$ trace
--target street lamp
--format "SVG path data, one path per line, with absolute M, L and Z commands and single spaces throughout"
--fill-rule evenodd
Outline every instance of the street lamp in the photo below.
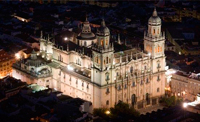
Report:
M 184 115 L 184 119 L 186 115 L 185 114 L 186 110 L 185 109 L 187 108 L 188 104 L 187 103 L 183 103 Z
M 17 60 L 21 58 L 20 54 L 18 52 L 17 54 L 16 52 L 15 57 Z
M 74 69 L 72 66 L 68 65 L 67 68 L 68 70 L 73 71 Z
M 66 37 L 63 39 L 66 41 L 69 39 Z
M 187 108 L 188 104 L 187 103 L 183 103 L 183 108 Z
M 111 113 L 109 112 L 111 111 L 107 110 L 106 109 L 105 114 L 109 115 Z
M 148 56 L 151 56 L 151 53 L 149 51 Z

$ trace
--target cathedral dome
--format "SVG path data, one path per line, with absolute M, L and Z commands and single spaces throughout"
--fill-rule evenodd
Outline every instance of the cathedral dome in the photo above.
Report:
M 155 8 L 151 17 L 149 18 L 148 23 L 151 25 L 157 25 L 161 24 L 161 20 L 159 16 L 157 14 L 156 8 Z
M 95 37 L 94 33 L 90 32 L 91 33 L 85 33 L 81 32 L 78 37 L 78 39 L 90 39 L 95 38 Z
M 81 34 L 80 32 L 77 38 L 78 39 L 82 40 L 95 39 L 96 38 L 94 33 L 91 32 L 91 29 L 89 21 L 87 19 L 87 17 L 85 22 L 83 22 L 83 26 Z
M 104 18 L 101 23 L 101 27 L 97 30 L 97 34 L 100 35 L 109 35 L 110 34 L 110 30 L 108 28 L 105 24 Z

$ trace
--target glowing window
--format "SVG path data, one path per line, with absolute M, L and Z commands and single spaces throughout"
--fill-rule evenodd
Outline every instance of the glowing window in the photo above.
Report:
M 103 38 L 101 41 L 101 45 L 103 46 Z
M 108 45 L 108 40 L 106 40 L 106 45 Z
M 108 63 L 108 57 L 106 57 L 106 63 Z

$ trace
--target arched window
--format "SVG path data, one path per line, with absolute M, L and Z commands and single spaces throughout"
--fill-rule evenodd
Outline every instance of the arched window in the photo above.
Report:
M 99 58 L 98 61 L 99 65 L 101 62 Z
M 109 93 L 110 92 L 108 87 L 107 89 L 106 87 L 106 93 Z
M 96 63 L 98 63 L 98 57 L 96 57 Z
M 103 47 L 103 39 L 101 39 L 101 44 Z
M 107 100 L 106 103 L 106 105 L 109 105 L 109 100 Z
M 108 57 L 106 57 L 106 63 L 108 63 Z
M 105 73 L 106 79 L 105 79 L 107 82 L 108 84 L 109 77 L 109 73 L 107 72 Z
M 153 34 L 155 34 L 155 28 L 153 31 Z
M 160 51 L 160 46 L 158 44 L 158 49 L 157 49 L 159 53 Z
M 130 69 L 130 73 L 133 73 L 133 66 L 131 66 Z
M 134 93 L 131 98 L 132 104 L 133 106 L 136 102 L 136 95 Z
M 159 92 L 159 88 L 157 88 L 157 92 Z
M 108 45 L 108 40 L 106 40 L 106 45 Z

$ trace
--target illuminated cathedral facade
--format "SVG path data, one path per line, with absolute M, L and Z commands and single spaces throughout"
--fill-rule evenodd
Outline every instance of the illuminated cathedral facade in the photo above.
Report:
M 22 80 L 28 83 L 34 83 L 56 89 L 67 95 L 77 98 L 78 97 L 85 100 L 91 101 L 94 108 L 105 107 L 112 107 L 120 101 L 127 103 L 133 106 L 137 109 L 143 108 L 157 104 L 160 97 L 164 96 L 165 92 L 165 65 L 166 65 L 164 52 L 165 38 L 165 34 L 161 30 L 161 20 L 158 16 L 155 8 L 148 22 L 148 30 L 144 34 L 144 49 L 143 51 L 136 48 L 130 48 L 125 45 L 115 42 L 110 42 L 110 31 L 106 25 L 104 20 L 102 20 L 101 25 L 96 34 L 92 33 L 88 19 L 83 23 L 83 27 L 81 33 L 77 37 L 75 42 L 70 41 L 64 42 L 52 42 L 48 39 L 44 39 L 41 33 L 40 46 L 40 52 L 38 53 L 33 51 L 31 55 L 28 59 L 24 59 L 18 62 L 13 65 L 13 76 Z

